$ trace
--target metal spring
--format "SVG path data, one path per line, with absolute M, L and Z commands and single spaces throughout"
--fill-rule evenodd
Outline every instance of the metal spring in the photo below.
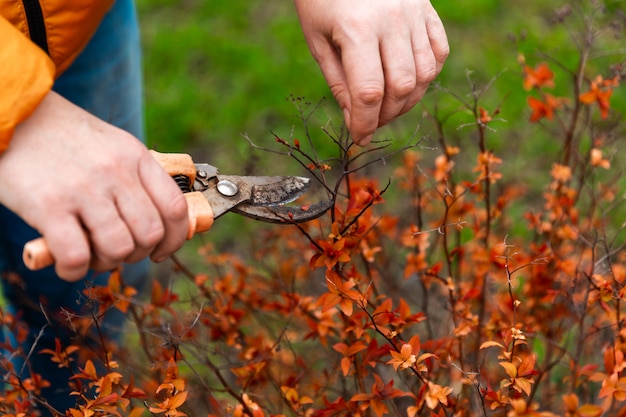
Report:
M 191 183 L 188 177 L 184 175 L 176 175 L 172 177 L 180 189 L 183 193 L 187 193 L 192 191 L 191 187 Z

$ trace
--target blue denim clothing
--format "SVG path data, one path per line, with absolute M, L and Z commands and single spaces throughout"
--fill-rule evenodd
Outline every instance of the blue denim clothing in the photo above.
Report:
M 54 90 L 66 98 L 97 116 L 143 139 L 143 115 L 140 41 L 135 8 L 132 0 L 117 0 L 86 48 L 72 65 L 55 83 Z M 38 236 L 37 232 L 24 223 L 21 219 L 4 207 L 0 205 L 0 271 L 4 275 L 3 283 L 4 295 L 9 304 L 8 310 L 24 319 L 30 328 L 32 342 L 47 321 L 38 308 L 40 304 L 53 316 L 62 309 L 77 312 L 86 311 L 80 295 L 86 285 L 106 285 L 108 274 L 91 273 L 82 281 L 71 283 L 63 281 L 56 276 L 52 267 L 39 271 L 29 271 L 22 262 L 22 250 L 25 243 Z M 57 368 L 48 355 L 37 354 L 43 348 L 54 348 L 54 338 L 59 337 L 67 341 L 71 334 L 62 324 L 55 323 L 46 327 L 44 334 L 38 342 L 30 361 L 35 371 L 51 382 L 52 386 L 43 393 L 52 406 L 63 413 L 75 404 L 75 399 L 69 396 L 68 380 L 69 370 Z M 139 287 L 147 278 L 148 263 L 146 261 L 124 267 L 123 278 L 126 283 Z M 112 310 L 108 313 L 104 327 L 107 333 L 115 335 L 123 323 L 123 317 Z M 12 285 L 6 278 L 10 273 L 17 274 L 21 280 L 21 285 Z M 25 346 L 25 351 L 29 352 L 30 346 Z

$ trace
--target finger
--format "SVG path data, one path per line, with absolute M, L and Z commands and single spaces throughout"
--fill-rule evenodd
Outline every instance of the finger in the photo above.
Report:
M 341 60 L 341 57 L 337 49 L 330 44 L 325 39 L 319 41 L 314 50 L 313 55 L 317 61 L 329 87 L 338 104 L 342 110 L 346 125 L 350 130 L 350 113 L 351 101 L 345 74 Z
M 55 261 L 55 271 L 58 276 L 64 280 L 71 282 L 75 282 L 81 279 L 87 274 L 91 258 L 91 249 L 86 235 L 82 226 L 76 217 L 67 216 L 69 217 L 55 218 L 51 217 L 50 221 L 46 227 L 42 229 L 42 233 L 46 240 L 47 245 Z
M 177 250 L 185 243 L 188 230 L 188 213 L 187 204 L 182 192 L 172 179 L 150 155 L 146 155 L 140 162 L 139 171 L 140 179 L 145 190 L 158 212 L 163 226 L 163 238 L 150 255 L 155 262 L 160 262 L 164 260 Z
M 426 22 L 426 27 L 431 48 L 434 54 L 435 60 L 436 58 L 437 76 L 441 71 L 445 62 L 449 55 L 450 49 L 444 25 L 434 9 L 433 8 L 433 13 L 429 15 L 429 17 Z
M 425 53 L 421 53 L 420 56 L 414 53 L 415 60 L 416 76 L 415 80 L 416 82 L 415 87 L 411 93 L 406 98 L 403 106 L 396 115 L 397 116 L 404 114 L 411 110 L 414 106 L 422 100 L 431 83 L 430 77 L 434 77 L 433 73 L 438 74 L 439 71 L 432 54 L 428 57 Z M 429 64 L 425 64 L 426 60 Z
M 449 50 L 446 33 L 442 23 L 434 8 L 431 7 L 428 11 L 424 12 L 421 19 L 416 20 L 413 26 L 411 39 L 416 63 L 417 73 L 417 81 L 426 84 L 431 83 L 439 73 L 448 54 Z
M 404 30 L 397 28 L 394 32 L 383 38 L 381 45 L 381 56 L 383 64 L 385 84 L 385 93 L 380 112 L 378 123 L 378 127 L 382 126 L 406 111 L 405 109 L 410 108 L 416 103 L 415 98 L 415 93 L 417 86 L 418 88 L 415 62 L 410 35 L 408 30 L 405 26 Z
M 350 97 L 350 103 L 349 112 L 350 124 L 349 128 L 355 143 L 365 145 L 369 143 L 378 125 L 378 121 L 385 90 L 385 82 L 379 47 L 376 37 L 370 37 L 357 44 L 342 46 L 342 61 L 346 76 Z
M 424 96 L 431 83 L 439 74 L 448 55 L 449 51 L 445 30 L 441 21 L 433 10 L 433 14 L 426 17 L 426 22 L 420 22 L 414 28 L 412 37 L 413 53 L 415 61 L 417 85 L 415 89 L 407 99 L 404 107 L 399 114 L 403 114 L 407 112 L 417 104 Z
M 159 212 L 143 187 L 139 186 L 133 190 L 127 187 L 120 191 L 116 201 L 119 213 L 126 224 L 134 241 L 135 250 L 123 261 L 132 263 L 146 258 L 163 239 L 165 231 Z
M 416 69 L 416 78 L 418 83 L 427 85 L 435 79 L 438 73 L 437 68 L 437 64 L 426 27 L 423 22 L 416 27 L 411 38 Z
M 122 218 L 115 203 L 114 196 L 103 195 L 96 199 L 92 196 L 92 201 L 88 204 L 80 205 L 85 208 L 80 212 L 80 217 L 84 226 L 87 230 L 89 234 L 92 251 L 92 255 L 91 268 L 97 271 L 105 271 L 113 269 L 123 262 L 134 250 L 135 246 L 133 238 L 126 224 Z

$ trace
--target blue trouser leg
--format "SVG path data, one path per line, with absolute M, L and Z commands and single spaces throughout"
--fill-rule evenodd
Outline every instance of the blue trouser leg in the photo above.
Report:
M 60 369 L 50 361 L 50 356 L 36 353 L 43 348 L 54 348 L 54 338 L 59 337 L 67 342 L 72 334 L 61 322 L 46 326 L 46 319 L 39 309 L 39 304 L 53 317 L 62 310 L 84 314 L 86 309 L 81 294 L 86 285 L 107 285 L 108 274 L 90 273 L 84 280 L 74 283 L 64 282 L 56 276 L 52 267 L 39 271 L 29 271 L 22 262 L 22 248 L 26 242 L 38 236 L 37 232 L 24 223 L 21 219 L 4 207 L 0 205 L 0 269 L 4 277 L 18 277 L 18 284 L 10 284 L 16 280 L 3 279 L 4 294 L 9 304 L 8 309 L 26 322 L 30 329 L 29 343 L 25 347 L 27 352 L 40 331 L 45 326 L 44 334 L 38 341 L 30 361 L 33 370 L 51 382 L 51 387 L 42 392 L 52 406 L 62 412 L 74 405 L 76 399 L 69 397 L 68 379 L 70 372 L 66 369 Z M 117 0 L 86 48 L 72 65 L 55 83 L 54 90 L 66 98 L 97 116 L 143 139 L 142 90 L 140 46 L 136 15 L 132 0 Z M 124 267 L 123 281 L 139 288 L 147 277 L 148 265 L 146 261 Z M 123 315 L 111 309 L 102 328 L 110 334 L 115 334 L 123 323 Z

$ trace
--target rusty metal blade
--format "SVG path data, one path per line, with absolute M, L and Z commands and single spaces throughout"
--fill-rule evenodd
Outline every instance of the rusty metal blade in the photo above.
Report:
M 331 200 L 323 201 L 307 207 L 285 206 L 299 198 L 309 189 L 311 182 L 310 178 L 295 176 L 252 176 L 220 175 L 215 167 L 208 164 L 196 164 L 197 174 L 193 187 L 193 191 L 200 191 L 209 202 L 216 218 L 230 211 L 261 221 L 277 223 L 297 223 L 304 222 L 317 218 L 326 212 L 334 204 Z
M 310 185 L 310 179 L 305 177 L 291 176 L 277 176 L 257 177 L 251 176 L 247 177 L 229 176 L 217 176 L 220 180 L 225 179 L 229 179 L 237 184 L 245 184 L 251 186 L 251 194 L 249 199 L 246 204 L 257 206 L 274 206 L 286 204 L 296 200 L 306 192 Z
M 274 223 L 282 223 L 286 224 L 306 222 L 317 218 L 321 216 L 333 206 L 333 200 L 325 200 L 309 206 L 275 206 L 271 207 L 257 206 L 246 204 L 242 204 L 231 210 L 232 211 L 241 215 L 265 222 Z

